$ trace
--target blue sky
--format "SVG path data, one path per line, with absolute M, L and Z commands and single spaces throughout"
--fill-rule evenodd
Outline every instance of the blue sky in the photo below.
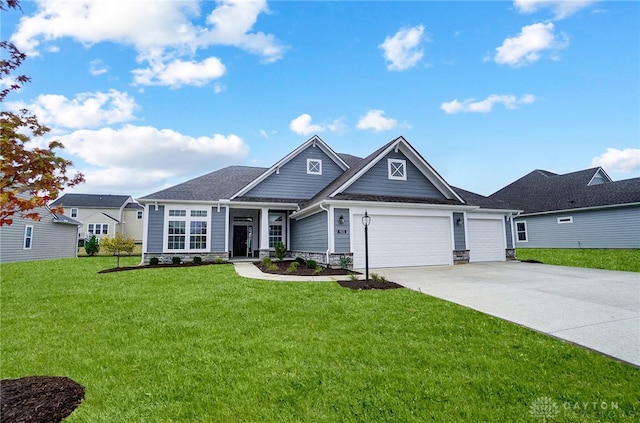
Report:
M 450 184 L 487 196 L 535 168 L 564 173 L 601 165 L 615 181 L 640 175 L 640 2 L 578 1 L 411 1 L 407 2 L 319 1 L 177 1 L 39 0 L 22 2 L 23 14 L 13 10 L 2 14 L 2 39 L 9 39 L 30 56 L 20 70 L 32 78 L 32 82 L 5 99 L 4 108 L 27 107 L 52 129 L 51 134 L 67 147 L 60 152 L 86 175 L 87 183 L 67 191 L 140 196 L 229 165 L 270 166 L 316 133 L 338 152 L 364 156 L 402 134 Z

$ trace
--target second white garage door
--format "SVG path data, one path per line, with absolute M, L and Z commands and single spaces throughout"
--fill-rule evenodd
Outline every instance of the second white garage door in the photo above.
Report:
M 476 219 L 468 218 L 468 248 L 470 251 L 470 262 L 495 261 L 505 261 L 505 251 L 503 227 L 503 223 L 501 220 L 489 219 Z
M 371 217 L 371 223 L 369 227 L 369 267 L 372 268 L 435 265 L 446 265 L 451 263 L 452 257 L 450 219 L 445 217 L 400 216 L 378 215 L 370 213 Z M 365 255 L 364 228 L 361 223 L 362 215 L 354 215 L 354 226 L 353 230 L 354 238 L 354 268 L 365 268 Z

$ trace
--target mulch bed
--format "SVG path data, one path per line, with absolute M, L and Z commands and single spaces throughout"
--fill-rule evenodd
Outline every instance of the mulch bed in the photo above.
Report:
M 85 387 L 66 377 L 36 376 L 30 376 L 16 379 L 5 379 L 0 381 L 0 422 L 7 423 L 39 422 L 46 423 L 58 423 L 71 414 L 81 403 L 85 395 Z
M 254 265 L 260 269 L 264 273 L 287 275 L 294 276 L 323 276 L 344 275 L 348 275 L 355 272 L 347 270 L 327 268 L 323 267 L 320 273 L 314 273 L 314 269 L 309 268 L 303 264 L 300 265 L 295 272 L 288 273 L 286 270 L 293 261 L 286 260 L 281 262 L 273 261 L 273 264 L 277 266 L 277 270 L 272 271 L 263 266 L 261 262 L 254 262 Z
M 344 281 L 336 281 L 343 287 L 348 288 L 356 290 L 379 290 L 392 289 L 403 288 L 403 286 L 398 284 L 394 282 L 386 281 L 360 280 L 346 280 Z
M 141 269 L 158 268 L 192 267 L 201 266 L 223 264 L 228 264 L 228 262 L 219 263 L 209 262 L 203 262 L 198 264 L 191 262 L 184 262 L 186 263 L 176 264 L 171 263 L 169 264 L 147 265 L 129 266 L 125 266 L 113 268 L 102 270 L 98 272 L 100 274 L 105 273 L 109 273 L 122 271 L 137 270 Z

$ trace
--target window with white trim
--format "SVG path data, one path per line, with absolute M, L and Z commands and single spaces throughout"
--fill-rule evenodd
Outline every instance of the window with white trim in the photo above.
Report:
M 322 160 L 318 159 L 307 159 L 307 174 L 322 175 Z
M 24 238 L 23 249 L 27 250 L 31 248 L 32 244 L 33 230 L 33 226 L 31 225 L 26 225 L 25 227 Z
M 99 236 L 102 235 L 107 235 L 109 226 L 105 223 L 101 224 L 100 223 L 96 224 L 88 224 L 87 229 L 87 231 L 90 236 L 93 235 Z
M 573 223 L 573 220 L 572 216 L 568 216 L 566 217 L 558 217 L 557 219 L 557 223 L 560 224 L 568 224 Z
M 527 233 L 526 221 L 521 221 L 523 222 L 516 222 L 516 227 L 517 241 L 522 242 L 527 242 L 528 238 Z
M 78 208 L 71 208 L 70 214 L 71 216 L 69 217 L 76 218 L 78 215 Z
M 284 216 L 281 214 L 269 214 L 269 248 L 275 248 L 275 245 L 279 242 L 283 242 L 283 234 Z
M 137 211 L 137 216 L 136 216 L 138 220 L 142 220 L 143 218 L 143 211 L 139 210 L 141 211 Z
M 208 235 L 208 223 L 207 218 L 209 212 L 205 209 L 195 209 L 191 210 L 181 209 L 169 209 L 168 213 L 166 246 L 167 250 L 180 251 L 202 251 L 207 249 Z
M 407 180 L 406 169 L 406 161 L 399 159 L 388 159 L 388 179 L 393 180 Z

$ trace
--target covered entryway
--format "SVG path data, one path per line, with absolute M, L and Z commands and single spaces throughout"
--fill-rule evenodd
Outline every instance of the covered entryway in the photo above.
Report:
M 369 267 L 390 267 L 437 265 L 447 265 L 452 263 L 451 225 L 449 217 L 380 215 L 372 211 L 368 213 L 371 217 L 371 223 L 369 227 Z M 362 214 L 354 214 L 352 226 L 353 240 L 354 268 L 365 268 L 365 253 L 364 230 L 362 223 Z
M 506 261 L 505 245 L 504 222 L 500 219 L 484 219 L 468 218 L 467 222 L 468 224 L 468 246 L 471 262 L 502 261 Z

